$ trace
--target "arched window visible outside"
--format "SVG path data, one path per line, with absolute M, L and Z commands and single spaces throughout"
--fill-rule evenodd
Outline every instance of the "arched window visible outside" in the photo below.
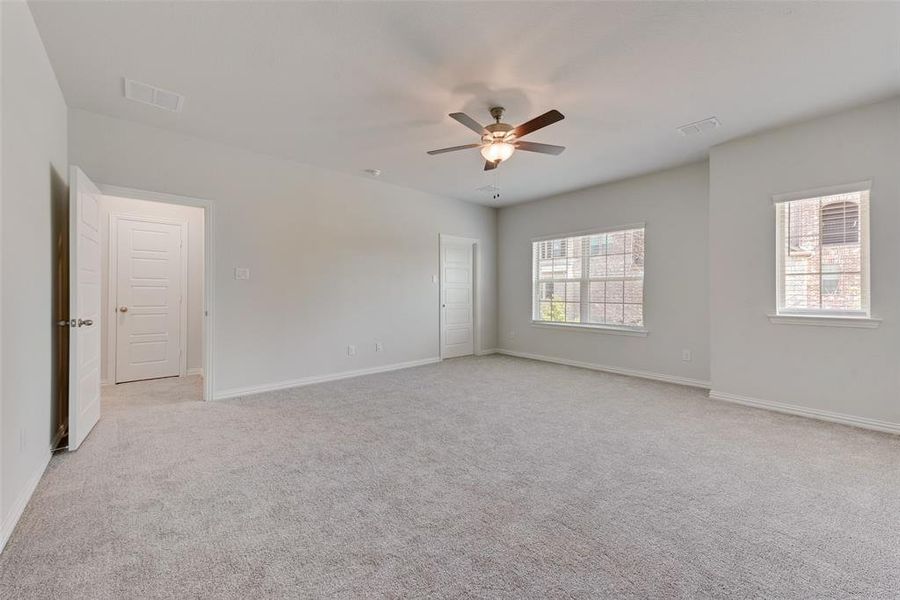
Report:
M 803 197 L 781 201 L 776 199 L 777 217 L 778 314 L 815 314 L 857 316 L 869 316 L 869 248 L 867 215 L 869 198 L 868 188 L 827 195 Z
M 821 208 L 821 240 L 823 245 L 830 245 L 852 243 L 858 243 L 860 234 L 859 203 L 851 201 L 839 201 L 826 203 Z

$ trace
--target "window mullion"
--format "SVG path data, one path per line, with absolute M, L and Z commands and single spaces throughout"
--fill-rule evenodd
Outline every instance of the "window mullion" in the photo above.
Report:
M 589 284 L 590 252 L 590 236 L 584 236 L 582 239 L 582 260 L 580 286 L 580 298 L 579 323 L 588 323 L 589 307 Z
M 817 213 L 819 220 L 818 260 L 819 296 L 819 309 L 822 310 L 822 294 L 823 288 L 822 259 L 824 248 L 824 219 L 822 213 L 822 200 L 820 197 L 818 204 L 818 209 Z

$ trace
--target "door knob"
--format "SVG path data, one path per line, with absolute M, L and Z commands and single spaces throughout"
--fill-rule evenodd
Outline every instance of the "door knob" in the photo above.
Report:
M 120 312 L 124 313 L 128 311 L 128 307 L 126 306 L 120 306 L 119 309 Z
M 85 326 L 91 326 L 93 325 L 93 321 L 89 319 L 82 320 L 79 317 L 77 325 L 78 327 Z

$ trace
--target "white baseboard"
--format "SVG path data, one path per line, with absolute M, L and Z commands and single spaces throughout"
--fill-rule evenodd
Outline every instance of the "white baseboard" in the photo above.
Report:
M 830 422 L 889 433 L 900 434 L 900 423 L 896 423 L 812 408 L 791 404 L 758 399 L 739 395 L 712 390 L 708 393 L 710 398 L 718 400 L 758 408 Z
M 220 400 L 303 386 L 392 371 L 441 362 L 439 357 L 430 358 L 363 369 L 335 373 L 265 384 L 221 390 L 214 393 L 214 400 Z
M 495 351 L 500 354 L 582 368 L 629 376 L 706 389 L 710 389 L 710 382 L 701 380 L 671 375 L 591 363 L 508 350 L 500 348 Z
M 198 375 L 203 376 L 203 367 L 194 367 L 186 370 L 185 375 L 188 376 Z M 115 385 L 115 383 L 110 381 L 106 379 L 101 379 L 101 386 L 106 386 Z
M 4 549 L 35 490 L 50 461 L 52 454 L 48 451 L 46 456 L 27 482 L 24 488 L 16 500 L 10 508 L 7 515 L 2 520 L 2 527 L 0 527 L 0 553 Z
M 498 353 L 498 349 L 496 348 L 492 348 L 488 349 L 483 349 L 475 353 L 476 356 L 483 356 Z

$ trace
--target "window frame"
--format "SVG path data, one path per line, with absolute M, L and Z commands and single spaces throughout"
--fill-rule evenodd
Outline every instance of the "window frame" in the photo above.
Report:
M 872 182 L 868 180 L 858 182 L 772 195 L 775 218 L 776 284 L 775 313 L 768 315 L 773 323 L 797 324 L 797 319 L 826 320 L 832 323 L 838 321 L 869 320 L 878 321 L 871 316 L 870 259 L 870 217 L 872 198 Z M 785 237 L 784 204 L 801 200 L 809 200 L 850 193 L 867 193 L 859 206 L 860 284 L 860 303 L 861 307 L 860 311 L 820 309 L 796 309 L 786 308 L 784 301 L 786 273 L 785 264 Z M 821 222 L 820 225 L 819 253 L 825 245 L 821 237 Z M 820 277 L 824 274 L 819 272 Z
M 539 236 L 530 239 L 530 255 L 532 263 L 531 294 L 531 325 L 537 327 L 591 331 L 601 333 L 610 333 L 620 335 L 646 336 L 648 332 L 647 325 L 646 299 L 644 282 L 647 275 L 647 238 L 646 223 L 636 223 Z M 612 233 L 631 230 L 642 230 L 644 255 L 643 260 L 643 274 L 640 279 L 641 283 L 641 307 L 642 325 L 636 326 L 621 324 L 546 321 L 538 318 L 540 307 L 540 281 L 538 277 L 534 243 Z M 579 305 L 582 309 L 586 305 L 585 298 L 589 293 L 589 287 L 583 283 L 590 280 L 583 264 L 582 271 Z M 629 279 L 623 275 L 622 281 Z M 581 258 L 590 258 L 589 254 Z

